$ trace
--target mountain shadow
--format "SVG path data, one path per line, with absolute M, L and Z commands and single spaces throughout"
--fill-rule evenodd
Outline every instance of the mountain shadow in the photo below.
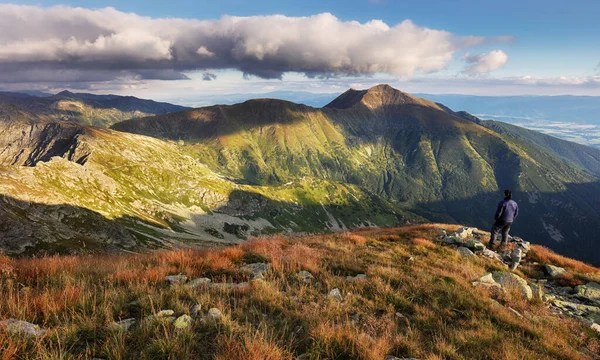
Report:
M 568 184 L 563 192 L 529 192 L 513 191 L 513 198 L 519 205 L 519 216 L 512 227 L 511 234 L 521 237 L 533 243 L 547 246 L 556 252 L 591 264 L 596 266 L 600 265 L 600 198 L 600 182 L 578 184 Z M 431 221 L 456 223 L 474 226 L 486 231 L 490 231 L 497 204 L 502 200 L 502 191 L 490 193 L 483 193 L 469 198 L 448 200 L 417 204 L 412 210 Z

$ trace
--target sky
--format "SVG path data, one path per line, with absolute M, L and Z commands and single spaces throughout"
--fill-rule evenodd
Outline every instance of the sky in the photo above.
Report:
M 506 0 L 501 2 L 462 0 L 374 0 L 320 1 L 230 0 L 208 1 L 175 0 L 155 2 L 137 0 L 119 1 L 60 1 L 39 0 L 0 3 L 0 90 L 38 90 L 52 92 L 63 90 L 128 95 L 189 104 L 196 96 L 237 93 L 261 93 L 280 90 L 325 93 L 341 92 L 350 87 L 365 88 L 380 83 L 387 83 L 404 91 L 419 93 L 455 93 L 485 95 L 600 95 L 600 1 Z

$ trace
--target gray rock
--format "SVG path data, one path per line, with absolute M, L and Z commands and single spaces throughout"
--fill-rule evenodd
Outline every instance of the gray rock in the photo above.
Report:
M 124 331 L 128 331 L 136 322 L 137 321 L 133 318 L 129 318 L 118 321 L 112 324 L 112 327 L 118 330 Z
M 166 276 L 165 280 L 171 285 L 179 284 L 184 283 L 187 281 L 187 276 L 182 274 L 177 274 L 179 275 L 172 275 Z
M 343 302 L 343 298 L 339 289 L 338 288 L 334 288 L 336 289 L 332 289 L 329 293 L 328 296 L 337 300 L 341 302 L 342 300 Z
M 543 286 L 539 284 L 532 283 L 528 285 L 531 288 L 533 299 L 536 299 L 542 301 L 544 300 L 544 288 Z
M 174 327 L 181 330 L 189 328 L 191 326 L 193 322 L 192 318 L 188 315 L 183 315 L 179 317 L 174 321 Z
M 191 280 L 187 285 L 187 286 L 191 288 L 195 288 L 208 285 L 210 282 L 211 284 L 211 279 L 203 277 L 204 278 L 199 278 Z
M 314 278 L 314 276 L 309 272 L 305 270 L 299 271 L 296 275 L 297 278 L 306 283 L 311 283 Z
M 252 263 L 246 265 L 242 267 L 242 271 L 250 272 L 253 276 L 254 279 L 260 279 L 264 278 L 264 274 L 267 272 L 270 267 L 270 264 L 264 263 Z
M 482 255 L 492 259 L 494 259 L 500 262 L 503 262 L 503 260 L 501 256 L 497 253 L 496 252 L 486 248 L 486 249 L 483 250 Z
M 526 280 L 513 273 L 500 271 L 492 272 L 493 279 L 501 286 L 504 291 L 511 287 L 517 289 L 521 294 L 525 298 L 529 300 L 533 299 L 533 293 Z
M 202 304 L 194 304 L 190 309 L 190 313 L 192 317 L 196 317 L 200 314 L 202 306 L 200 305 Z
M 588 284 L 576 286 L 574 290 L 575 292 L 575 296 L 581 298 L 592 301 L 600 303 L 600 284 L 593 282 L 589 282 Z
M 457 251 L 462 257 L 467 258 L 475 258 L 477 257 L 472 251 L 465 247 L 462 247 L 462 246 L 458 248 Z
M 600 325 L 596 323 L 593 323 L 590 327 L 600 335 Z
M 511 270 L 515 270 L 518 266 L 524 254 L 522 249 L 520 248 L 516 248 L 511 252 L 510 256 L 511 260 L 510 264 L 510 268 Z
M 564 268 L 559 267 L 547 264 L 546 263 L 545 268 L 545 269 L 547 273 L 551 278 L 555 279 L 563 277 L 567 272 Z
M 461 244 L 462 242 L 462 240 L 455 235 L 452 235 L 444 237 L 442 241 L 448 244 Z
M 470 239 L 463 245 L 473 251 L 483 251 L 486 249 L 485 245 L 478 241 L 474 239 Z
M 210 308 L 207 315 L 208 320 L 215 322 L 216 322 L 222 319 L 223 315 L 221 311 L 217 308 Z
M 168 310 L 162 310 L 153 315 L 155 316 L 153 317 L 159 318 L 172 316 L 176 313 L 172 310 L 166 309 Z
M 0 328 L 11 334 L 22 335 L 33 337 L 38 337 L 43 335 L 46 331 L 39 326 L 28 322 L 11 318 L 6 320 L 0 321 Z
M 477 229 L 475 228 L 463 227 L 464 228 L 460 228 L 456 233 L 456 235 L 459 239 L 464 240 L 465 240 L 473 236 L 473 231 L 477 232 Z
M 347 275 L 346 280 L 351 281 L 366 281 L 367 277 L 367 275 L 365 274 L 358 274 L 355 276 L 348 276 Z

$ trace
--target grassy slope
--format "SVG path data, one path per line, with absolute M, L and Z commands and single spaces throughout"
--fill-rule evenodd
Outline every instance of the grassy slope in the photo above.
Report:
M 37 341 L 0 333 L 0 358 L 83 358 L 102 357 L 108 359 L 291 359 L 306 353 L 309 359 L 380 359 L 389 354 L 426 359 L 590 359 L 600 352 L 600 339 L 582 324 L 552 315 L 540 302 L 527 303 L 509 294 L 499 300 L 504 306 L 494 305 L 487 292 L 472 287 L 470 282 L 489 271 L 499 269 L 498 265 L 485 259 L 465 260 L 452 250 L 432 243 L 439 227 L 456 230 L 456 225 L 423 225 L 383 230 L 367 230 L 318 236 L 257 239 L 240 246 L 208 251 L 181 251 L 139 255 L 88 257 L 57 257 L 27 260 L 0 258 L 0 318 L 14 317 L 36 323 L 50 331 Z M 200 304 L 204 315 L 211 306 L 221 309 L 225 315 L 223 321 L 216 323 L 195 322 L 189 331 L 176 331 L 166 322 L 146 323 L 127 332 L 110 329 L 109 324 L 116 319 L 132 317 L 139 319 L 162 309 L 173 309 L 177 315 L 187 314 L 193 304 Z M 263 281 L 253 283 L 249 289 L 236 291 L 166 286 L 164 280 L 165 275 L 183 273 L 193 278 L 205 276 L 216 282 L 249 280 L 249 275 L 239 271 L 242 264 L 265 260 L 273 266 Z M 572 281 L 598 276 L 599 271 L 535 246 L 530 253 L 534 260 L 553 263 L 567 267 Z M 315 277 L 312 284 L 301 283 L 294 275 L 300 270 L 309 270 Z M 340 303 L 326 296 L 332 288 L 339 288 L 346 300 Z M 366 282 L 351 282 L 344 278 L 360 273 L 368 274 Z M 535 320 L 517 317 L 508 310 L 509 306 Z
M 600 189 L 599 179 L 571 159 L 583 154 L 566 155 L 558 149 L 490 129 L 436 104 L 416 98 L 385 86 L 379 86 L 366 91 L 349 91 L 322 110 L 282 101 L 263 99 L 230 106 L 217 106 L 128 121 L 114 125 L 115 129 L 184 141 L 187 153 L 215 171 L 252 184 L 269 185 L 286 183 L 306 176 L 353 184 L 379 196 L 398 208 L 416 212 L 420 215 L 434 221 L 455 221 L 488 228 L 501 191 L 506 188 L 514 189 L 517 200 L 524 205 L 520 231 L 524 235 L 569 255 L 597 262 L 600 254 L 593 240 L 600 218 L 596 199 Z M 551 227 L 559 229 L 554 239 Z
M 236 184 L 186 154 L 177 144 L 147 137 L 87 127 L 84 134 L 78 137 L 79 144 L 84 144 L 91 153 L 84 166 L 59 158 L 31 167 L 7 167 L 0 175 L 0 194 L 22 202 L 39 204 L 47 222 L 61 217 L 55 214 L 66 206 L 94 211 L 108 222 L 116 222 L 141 234 L 140 246 L 162 246 L 153 237 L 182 241 L 192 245 L 201 245 L 202 241 L 218 241 L 222 239 L 225 222 L 249 222 L 267 219 L 271 223 L 249 232 L 255 235 L 277 231 L 319 232 L 332 228 L 359 227 L 374 224 L 381 226 L 398 225 L 406 220 L 419 218 L 394 206 L 351 184 L 342 184 L 325 179 L 309 178 L 275 186 L 264 186 Z M 75 232 L 67 247 L 60 244 L 41 246 L 28 251 L 74 248 L 80 249 L 83 241 L 96 250 L 103 241 L 99 239 L 97 245 L 91 237 L 77 235 L 78 226 L 88 226 L 85 220 L 70 224 Z M 3 205 L 16 221 L 27 223 L 36 220 L 21 211 L 9 201 Z M 227 214 L 226 219 L 218 218 L 206 222 L 215 212 Z M 163 233 L 139 223 L 177 231 Z M 241 237 L 230 237 L 228 241 L 239 241 Z M 215 230 L 222 233 L 214 238 Z M 185 228 L 186 223 L 194 226 Z

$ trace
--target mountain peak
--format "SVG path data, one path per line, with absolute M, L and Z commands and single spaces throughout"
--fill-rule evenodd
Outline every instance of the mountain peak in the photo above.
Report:
M 67 90 L 64 90 L 60 92 L 54 95 L 57 97 L 75 97 L 75 94 Z
M 350 89 L 339 96 L 326 106 L 327 108 L 346 109 L 351 108 L 359 104 L 374 109 L 384 106 L 416 105 L 435 108 L 441 110 L 437 104 L 426 99 L 418 98 L 394 88 L 387 84 L 380 84 L 365 90 L 360 90 Z

